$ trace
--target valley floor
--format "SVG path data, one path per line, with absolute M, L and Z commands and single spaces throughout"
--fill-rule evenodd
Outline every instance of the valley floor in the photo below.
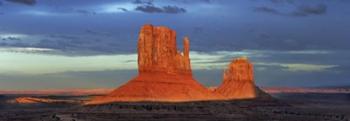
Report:
M 43 104 L 21 105 L 6 105 L 3 101 L 0 106 L 0 121 L 165 121 L 233 121 L 231 120 L 238 121 L 349 121 L 350 115 L 350 107 L 347 98 L 336 100 L 337 99 L 319 100 L 313 95 L 290 95 L 286 96 L 294 98 L 287 98 L 282 95 L 276 95 L 277 99 L 240 100 L 232 101 L 218 101 L 198 102 L 176 103 L 161 103 L 149 102 L 127 103 L 116 103 L 101 105 L 95 105 L 83 106 L 75 104 Z M 300 98 L 302 97 L 311 97 L 317 100 L 312 100 L 308 98 Z

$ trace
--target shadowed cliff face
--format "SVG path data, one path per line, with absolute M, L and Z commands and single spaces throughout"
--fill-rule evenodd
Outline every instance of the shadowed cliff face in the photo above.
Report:
M 183 52 L 178 51 L 176 45 L 176 32 L 166 27 L 155 27 L 151 25 L 145 25 L 140 30 L 138 44 L 138 64 L 139 74 L 134 78 L 105 96 L 96 98 L 86 104 L 98 104 L 121 101 L 124 102 L 147 101 L 176 102 L 211 100 L 227 100 L 232 99 L 255 98 L 255 88 L 253 76 L 253 67 L 247 58 L 240 58 L 233 60 L 224 74 L 224 80 L 222 85 L 213 91 L 208 89 L 193 79 L 190 62 L 189 53 L 189 40 L 186 36 L 183 41 L 184 45 Z

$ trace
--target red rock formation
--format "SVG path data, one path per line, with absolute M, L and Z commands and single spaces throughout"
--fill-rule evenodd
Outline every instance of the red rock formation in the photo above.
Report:
M 189 40 L 186 36 L 184 39 L 184 48 L 183 53 L 177 50 L 176 43 L 176 32 L 166 27 L 154 27 L 151 25 L 146 25 L 142 27 L 139 35 L 138 48 L 138 61 L 139 75 L 125 84 L 110 93 L 106 96 L 97 98 L 87 103 L 88 104 L 97 104 L 118 101 L 164 101 L 171 102 L 184 101 L 207 100 L 216 98 L 221 96 L 211 92 L 195 80 L 193 79 L 192 74 L 189 56 Z
M 81 101 L 77 100 L 63 100 L 55 99 L 43 98 L 27 97 L 19 97 L 17 98 L 13 99 L 15 100 L 10 100 L 9 103 L 27 104 L 33 104 L 44 103 L 48 104 L 59 103 L 81 103 Z
M 138 46 L 138 66 L 139 72 L 138 76 L 113 91 L 106 96 L 98 97 L 86 103 L 87 104 L 99 104 L 113 102 L 124 101 L 128 102 L 133 101 L 151 101 L 174 102 L 209 100 L 224 100 L 231 99 L 254 98 L 256 94 L 253 75 L 253 67 L 247 58 L 240 58 L 233 60 L 228 69 L 225 71 L 223 84 L 218 88 L 212 91 L 203 86 L 195 80 L 193 79 L 192 74 L 189 55 L 189 40 L 186 36 L 183 41 L 184 45 L 184 49 L 183 52 L 178 51 L 176 45 L 176 32 L 166 27 L 155 27 L 151 25 L 146 25 L 142 27 L 139 35 Z
M 166 27 L 154 27 L 150 25 L 143 26 L 139 35 L 138 48 L 138 60 L 139 74 L 149 73 L 158 72 L 156 73 L 177 74 L 184 74 L 191 75 L 190 61 L 189 56 L 189 41 L 187 37 L 185 37 L 184 42 L 184 53 L 182 54 L 177 50 L 176 43 L 176 32 Z
M 255 98 L 256 96 L 256 88 L 254 83 L 253 66 L 250 62 L 246 57 L 242 57 L 240 58 L 234 59 L 229 65 L 227 69 L 224 72 L 223 79 L 223 83 L 214 91 L 224 96 L 229 99 L 238 99 L 251 98 Z

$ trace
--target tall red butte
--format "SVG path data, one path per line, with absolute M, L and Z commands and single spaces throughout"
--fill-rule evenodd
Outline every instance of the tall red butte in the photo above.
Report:
M 237 63 L 231 63 L 228 70 L 225 72 L 224 83 L 215 90 L 211 91 L 196 81 L 193 77 L 190 62 L 189 51 L 190 49 L 189 40 L 186 36 L 183 40 L 184 48 L 182 52 L 177 50 L 176 41 L 176 32 L 166 27 L 160 26 L 156 27 L 151 25 L 144 25 L 141 29 L 138 40 L 138 75 L 134 78 L 105 96 L 97 97 L 86 103 L 87 104 L 99 104 L 115 102 L 129 102 L 146 101 L 169 102 L 182 102 L 189 101 L 212 100 L 220 100 L 250 98 L 255 98 L 255 88 L 253 79 L 252 66 L 249 61 L 244 61 L 248 66 Z

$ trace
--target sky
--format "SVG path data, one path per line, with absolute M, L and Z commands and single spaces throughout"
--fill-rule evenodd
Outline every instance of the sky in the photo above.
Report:
M 142 25 L 149 24 L 167 26 L 177 31 L 178 47 L 182 48 L 182 38 L 187 35 L 190 39 L 190 57 L 195 78 L 206 86 L 216 86 L 221 83 L 223 71 L 233 58 L 244 56 L 248 57 L 254 64 L 255 81 L 258 86 L 265 87 L 314 87 L 337 86 L 350 86 L 350 45 L 350 0 L 344 0 L 0 0 L 0 90 L 68 89 L 85 88 L 114 88 L 128 81 L 137 74 L 137 55 L 136 51 L 138 34 Z

